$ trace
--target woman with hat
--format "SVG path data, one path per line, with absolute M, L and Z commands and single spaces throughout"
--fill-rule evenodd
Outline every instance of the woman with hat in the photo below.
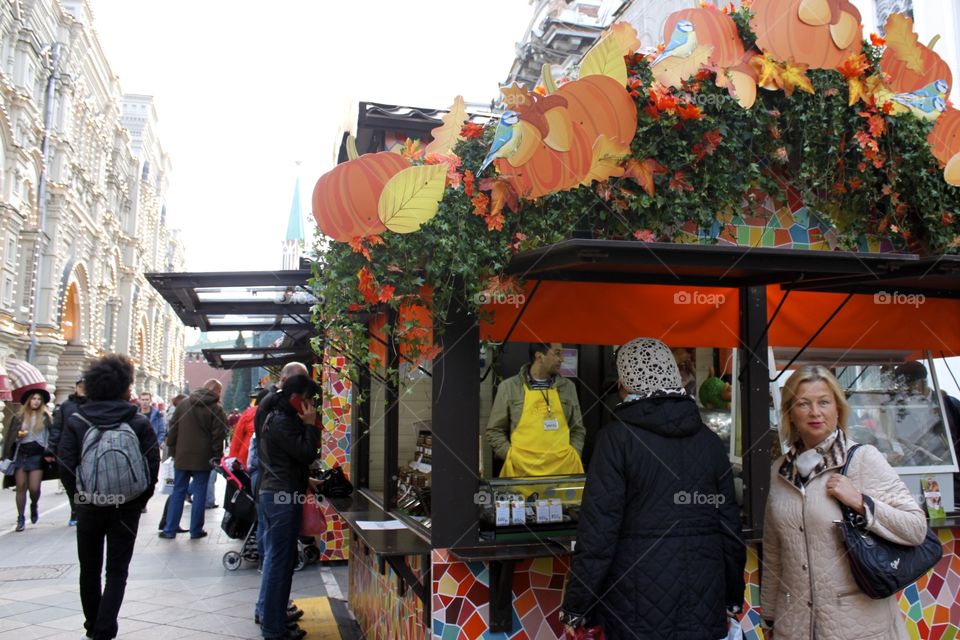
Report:
M 16 490 L 16 502 L 18 514 L 16 531 L 23 531 L 25 527 L 25 510 L 27 489 L 30 494 L 30 521 L 35 524 L 38 519 L 38 503 L 44 472 L 44 460 L 51 463 L 55 458 L 48 448 L 51 423 L 51 417 L 46 406 L 50 399 L 50 393 L 44 388 L 31 388 L 22 392 L 19 399 L 21 406 L 19 413 L 11 420 L 4 433 L 3 446 L 3 459 L 14 459 L 13 472 Z
M 609 639 L 717 639 L 728 634 L 728 617 L 734 617 L 743 603 L 745 552 L 730 463 L 723 441 L 702 422 L 696 402 L 686 392 L 677 363 L 668 346 L 656 339 L 636 338 L 619 349 L 616 357 L 621 399 L 612 420 L 599 431 L 586 480 L 571 569 L 567 581 L 560 619 L 569 637 L 575 635 L 578 627 L 601 626 Z

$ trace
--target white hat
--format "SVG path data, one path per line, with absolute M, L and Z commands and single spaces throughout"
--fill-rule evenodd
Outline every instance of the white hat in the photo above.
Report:
M 637 338 L 622 346 L 617 352 L 616 361 L 618 373 L 622 383 L 629 393 L 643 397 L 649 397 L 661 395 L 676 395 L 683 392 L 683 385 L 676 361 L 669 347 L 661 341 L 650 338 Z

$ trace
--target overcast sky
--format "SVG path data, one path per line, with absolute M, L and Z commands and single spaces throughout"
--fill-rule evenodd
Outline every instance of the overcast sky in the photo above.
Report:
M 468 101 L 489 102 L 505 79 L 533 10 L 526 0 L 467 2 L 463 0 L 370 0 L 339 2 L 328 0 L 278 0 L 268 3 L 245 0 L 90 0 L 100 41 L 124 92 L 154 95 L 158 114 L 161 143 L 174 164 L 166 200 L 169 226 L 182 229 L 189 271 L 272 269 L 281 267 L 280 243 L 287 225 L 295 179 L 299 174 L 304 213 L 310 213 L 310 195 L 317 178 L 333 166 L 337 131 L 344 126 L 351 104 L 365 100 L 434 108 L 448 106 L 459 93 Z

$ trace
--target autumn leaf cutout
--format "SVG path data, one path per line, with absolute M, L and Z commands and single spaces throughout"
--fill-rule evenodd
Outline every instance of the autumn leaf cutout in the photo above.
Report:
M 420 226 L 434 217 L 438 210 L 445 186 L 446 164 L 412 166 L 395 174 L 386 184 L 380 196 L 378 207 L 379 218 L 388 229 L 397 233 L 409 233 L 419 230 Z
M 463 97 L 457 96 L 448 113 L 442 119 L 443 124 L 430 131 L 433 139 L 426 147 L 425 153 L 447 154 L 451 152 L 454 146 L 459 139 L 462 126 L 468 116 Z

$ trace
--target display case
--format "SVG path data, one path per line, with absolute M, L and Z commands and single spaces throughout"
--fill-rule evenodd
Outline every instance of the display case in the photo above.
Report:
M 579 512 L 586 475 L 581 475 L 482 479 L 475 500 L 478 506 L 481 538 L 485 540 L 522 540 L 574 534 L 579 520 Z
M 944 491 L 944 502 L 954 504 L 951 474 L 957 470 L 956 456 L 945 419 L 944 399 L 939 387 L 935 368 L 928 353 L 918 359 L 905 352 L 881 351 L 876 352 L 817 350 L 802 354 L 789 368 L 804 364 L 822 364 L 832 370 L 844 388 L 850 410 L 847 422 L 848 436 L 856 442 L 875 446 L 902 477 L 910 490 L 919 500 L 922 482 L 934 477 Z M 792 357 L 789 353 L 775 351 L 774 358 L 779 369 L 784 367 Z M 779 406 L 780 390 L 790 373 L 785 372 L 775 384 L 775 406 Z M 781 442 L 785 450 L 791 443 Z

